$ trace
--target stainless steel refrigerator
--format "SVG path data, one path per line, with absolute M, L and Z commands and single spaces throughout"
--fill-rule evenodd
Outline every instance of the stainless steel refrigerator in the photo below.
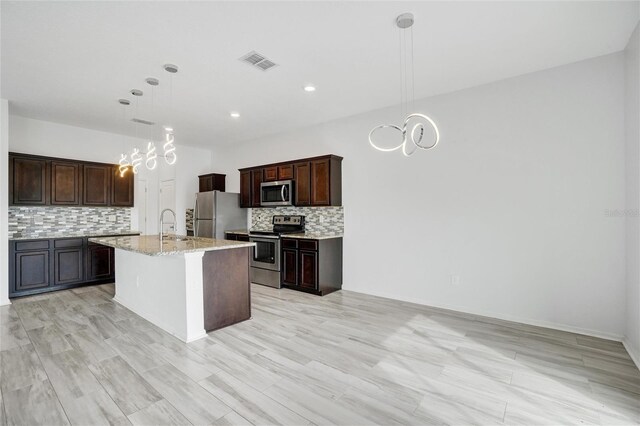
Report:
M 194 210 L 194 236 L 201 237 L 223 239 L 225 231 L 243 229 L 247 229 L 247 210 L 240 207 L 240 194 L 215 191 L 196 193 L 196 198 Z

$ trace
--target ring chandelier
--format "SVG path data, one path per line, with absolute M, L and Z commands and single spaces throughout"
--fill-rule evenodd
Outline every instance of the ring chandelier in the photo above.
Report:
M 401 149 L 403 154 L 408 157 L 418 149 L 427 150 L 434 148 L 440 140 L 439 130 L 435 122 L 425 114 L 417 113 L 407 114 L 402 126 L 390 124 L 383 124 L 375 127 L 370 131 L 368 139 L 371 146 L 377 150 L 384 152 L 389 152 Z M 413 44 L 413 33 L 412 29 L 414 18 L 412 13 L 403 13 L 396 18 L 396 25 L 400 29 L 401 85 L 401 109 L 404 116 L 408 108 L 409 91 L 411 93 L 411 105 L 413 109 L 415 100 L 414 89 Z M 382 129 L 392 129 L 398 132 L 398 144 L 390 147 L 381 147 L 374 142 L 376 132 Z M 425 131 L 430 126 L 433 131 L 433 141 L 429 144 L 425 144 Z M 411 66 L 407 65 L 408 59 L 407 50 L 411 51 Z M 408 32 L 411 40 L 407 40 L 406 32 Z M 408 71 L 409 67 L 411 69 L 410 76 Z
M 165 134 L 163 144 L 162 142 L 163 155 L 159 155 L 154 141 L 150 140 L 147 144 L 145 153 L 136 147 L 132 150 L 131 154 L 121 153 L 118 171 L 122 178 L 130 168 L 135 175 L 139 172 L 144 159 L 145 168 L 149 170 L 154 170 L 158 164 L 158 157 L 164 158 L 165 162 L 169 165 L 174 165 L 177 160 L 176 148 L 174 144 L 175 138 L 173 128 L 165 127 L 164 130 Z M 167 64 L 162 67 L 169 73 L 173 74 L 177 73 L 178 67 L 172 64 Z M 159 85 L 159 80 L 151 77 L 145 80 L 150 86 L 154 87 Z M 136 97 L 143 97 L 143 92 L 138 89 L 133 89 L 129 92 Z M 155 123 L 145 121 L 145 120 L 134 119 L 133 121 L 153 126 Z M 126 106 L 130 105 L 130 101 L 126 99 L 118 99 L 120 104 Z M 153 99 L 152 101 L 152 110 L 153 108 Z

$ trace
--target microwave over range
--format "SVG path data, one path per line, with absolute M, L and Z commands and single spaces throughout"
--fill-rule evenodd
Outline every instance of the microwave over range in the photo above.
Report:
M 292 206 L 294 198 L 294 180 L 284 180 L 282 181 L 265 182 L 261 183 L 260 201 L 260 205 L 264 207 L 273 206 Z

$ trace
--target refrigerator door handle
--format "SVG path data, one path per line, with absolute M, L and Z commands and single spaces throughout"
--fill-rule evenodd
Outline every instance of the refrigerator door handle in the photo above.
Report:
M 198 221 L 199 223 L 198 214 L 198 198 L 196 193 L 196 196 L 194 210 L 194 236 L 199 236 L 198 233 Z

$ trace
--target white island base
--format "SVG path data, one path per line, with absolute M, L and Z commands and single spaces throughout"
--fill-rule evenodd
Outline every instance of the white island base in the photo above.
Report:
M 115 301 L 183 341 L 191 342 L 206 336 L 204 325 L 203 276 L 203 259 L 204 251 L 178 254 L 167 256 L 148 256 L 116 248 L 115 252 L 116 276 L 116 288 Z
M 250 251 L 255 244 L 251 243 L 194 237 L 178 237 L 161 239 L 156 235 L 121 237 L 91 238 L 90 242 L 115 247 L 116 280 L 114 300 L 130 310 L 183 341 L 190 342 L 205 337 L 207 332 L 231 325 L 249 319 L 251 315 L 249 268 Z

